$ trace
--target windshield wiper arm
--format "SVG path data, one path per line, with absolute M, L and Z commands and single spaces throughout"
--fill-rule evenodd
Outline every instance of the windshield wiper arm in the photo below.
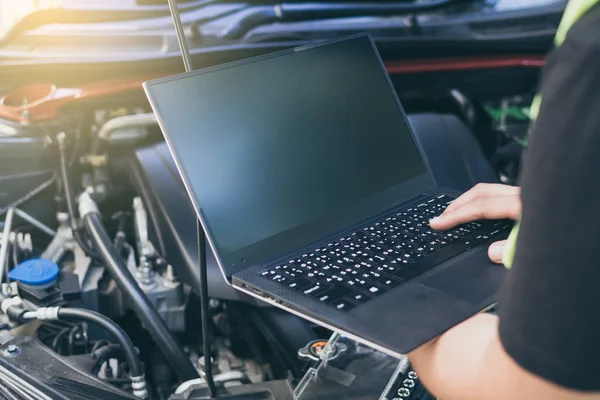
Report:
M 278 4 L 257 8 L 257 10 L 243 18 L 234 26 L 224 32 L 221 36 L 228 39 L 241 39 L 250 31 L 259 26 L 275 22 L 294 22 L 333 18 L 344 18 L 366 16 L 388 16 L 412 14 L 435 11 L 455 5 L 470 4 L 477 0 L 433 0 L 428 2 L 390 3 L 321 3 L 299 4 Z

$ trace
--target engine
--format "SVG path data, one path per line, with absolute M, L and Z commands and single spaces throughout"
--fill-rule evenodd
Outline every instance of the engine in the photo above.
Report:
M 124 398 L 182 399 L 205 398 L 205 372 L 209 364 L 219 385 L 241 395 L 246 390 L 280 399 L 293 398 L 292 390 L 305 390 L 303 376 L 321 368 L 325 360 L 315 352 L 332 333 L 237 292 L 224 281 L 210 250 L 207 254 L 211 337 L 210 354 L 205 354 L 201 336 L 199 257 L 195 214 L 154 117 L 139 90 L 139 82 L 127 80 L 127 84 L 113 87 L 100 97 L 85 96 L 98 88 L 98 83 L 73 89 L 58 90 L 43 86 L 28 86 L 5 94 L 3 105 L 9 100 L 12 107 L 0 107 L 0 152 L 2 191 L 0 195 L 0 278 L 0 381 L 0 398 Z M 420 144 L 439 155 L 431 166 L 442 185 L 464 191 L 476 181 L 502 180 L 507 183 L 518 183 L 519 160 L 528 124 L 526 105 L 530 100 L 526 92 L 480 99 L 470 97 L 455 89 L 433 93 L 402 93 L 402 99 Z M 333 369 L 326 383 L 362 397 L 388 389 L 388 398 L 429 399 L 428 394 L 408 366 L 396 371 L 393 362 L 348 343 L 340 342 L 333 358 L 324 363 Z M 457 140 L 474 151 L 475 157 L 449 152 Z M 366 385 L 355 377 L 371 370 L 379 374 Z M 470 166 L 451 175 L 445 166 L 454 163 Z M 56 107 L 51 114 L 39 108 L 40 103 Z M 392 374 L 397 381 L 386 385 Z

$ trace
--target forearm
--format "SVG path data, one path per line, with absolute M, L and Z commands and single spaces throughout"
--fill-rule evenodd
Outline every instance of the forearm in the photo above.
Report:
M 419 377 L 430 391 L 436 396 L 444 400 L 476 400 L 488 400 L 482 393 L 486 385 L 482 383 L 487 381 L 486 367 L 494 361 L 490 358 L 494 350 L 494 343 L 497 339 L 497 317 L 482 314 L 460 324 L 436 339 L 410 353 L 409 358 Z
M 498 335 L 498 317 L 488 314 L 480 314 L 450 330 L 438 338 L 410 353 L 409 358 L 418 375 L 428 389 L 437 397 L 443 400 L 476 400 L 537 399 L 552 400 L 599 399 L 600 395 L 579 393 L 561 388 L 537 377 L 524 370 L 505 352 Z

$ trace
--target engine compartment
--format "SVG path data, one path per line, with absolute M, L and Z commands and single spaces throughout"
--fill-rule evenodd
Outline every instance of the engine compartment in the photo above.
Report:
M 29 371 L 32 386 L 70 398 L 128 398 L 148 396 L 155 399 L 188 398 L 174 395 L 180 385 L 203 376 L 206 362 L 200 336 L 198 247 L 195 215 L 160 131 L 139 86 L 146 76 L 109 83 L 95 82 L 5 88 L 0 108 L 0 180 L 4 183 L 0 203 L 0 214 L 3 218 L 0 259 L 3 280 L 0 297 L 0 366 L 18 375 L 12 367 Z M 518 183 L 519 161 L 528 127 L 528 107 L 536 86 L 539 70 L 517 63 L 449 67 L 450 61 L 433 70 L 423 70 L 428 63 L 388 63 L 388 68 L 417 138 L 430 157 L 432 171 L 440 185 L 464 191 L 478 182 Z M 217 379 L 231 387 L 280 381 L 297 383 L 307 369 L 307 360 L 298 357 L 298 350 L 313 341 L 328 338 L 332 333 L 233 290 L 224 280 L 210 251 L 207 255 L 212 334 L 211 358 Z M 118 340 L 110 329 L 121 329 L 133 344 Z M 92 312 L 110 320 L 102 327 Z M 82 310 L 81 314 L 69 315 L 67 309 Z M 75 394 L 72 381 L 79 382 Z

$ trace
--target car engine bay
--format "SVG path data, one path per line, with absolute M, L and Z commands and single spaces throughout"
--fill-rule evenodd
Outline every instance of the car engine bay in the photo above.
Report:
M 194 399 L 189 382 L 202 382 L 207 362 L 211 362 L 216 381 L 229 387 L 284 381 L 294 386 L 314 360 L 298 355 L 309 344 L 328 339 L 333 333 L 237 292 L 224 281 L 210 250 L 207 254 L 212 337 L 210 358 L 203 351 L 201 338 L 199 258 L 195 214 L 156 121 L 140 87 L 146 74 L 134 77 L 50 83 L 3 84 L 0 103 L 1 222 L 0 251 L 0 377 L 7 384 L 0 388 L 0 398 L 111 398 Z M 512 56 L 459 59 L 386 61 L 386 65 L 417 137 L 427 140 L 436 179 L 457 190 L 465 190 L 480 181 L 493 181 L 517 185 L 520 159 L 529 125 L 528 108 L 534 96 L 543 56 Z M 406 371 L 410 384 L 394 389 L 400 398 L 427 399 L 425 391 L 409 391 L 417 376 Z M 457 143 L 452 134 L 467 138 L 476 156 L 450 150 Z M 444 164 L 464 164 L 465 174 L 452 174 Z

